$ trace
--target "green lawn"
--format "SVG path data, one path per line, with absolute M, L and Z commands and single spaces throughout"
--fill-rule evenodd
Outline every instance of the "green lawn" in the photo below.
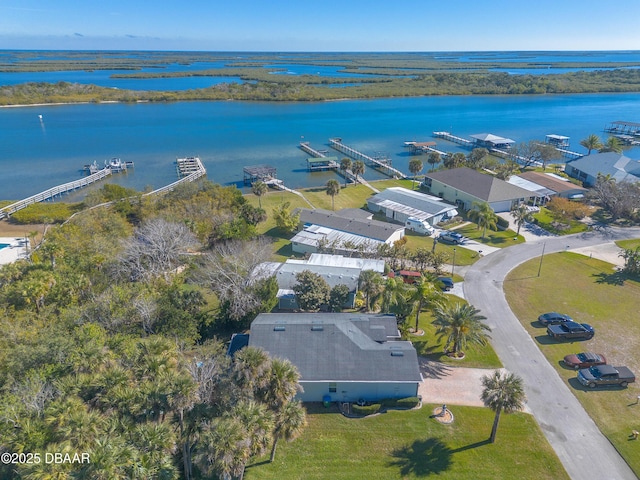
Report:
M 443 342 L 439 342 L 435 334 L 436 329 L 432 322 L 434 319 L 433 314 L 429 311 L 424 311 L 420 313 L 419 329 L 424 331 L 424 335 L 411 335 L 409 339 L 411 340 L 419 355 L 427 357 L 431 360 L 438 361 L 456 366 L 479 368 L 503 368 L 502 364 L 489 342 L 486 346 L 475 345 L 469 345 L 465 350 L 465 358 L 461 360 L 453 359 L 444 354 Z M 450 303 L 465 303 L 467 302 L 463 299 L 453 295 L 447 294 L 446 301 Z M 409 325 L 415 326 L 415 314 L 406 319 Z
M 549 232 L 561 235 L 567 235 L 582 232 L 588 230 L 588 226 L 584 223 L 574 219 L 565 219 L 557 220 L 547 208 L 541 207 L 539 212 L 535 213 L 533 216 L 539 226 Z M 562 229 L 557 228 L 554 224 L 555 221 L 568 225 L 568 228 Z
M 474 240 L 492 247 L 503 248 L 525 242 L 524 236 L 520 235 L 516 236 L 516 232 L 511 230 L 495 231 L 487 229 L 485 233 L 485 238 L 482 239 L 483 229 L 478 229 L 477 225 L 472 223 L 456 229 L 455 231 L 472 240 Z
M 639 247 L 640 247 L 640 239 L 632 239 L 628 240 L 623 240 L 617 241 L 615 242 L 617 246 L 623 249 L 635 249 Z
M 339 414 L 334 406 L 326 410 L 318 404 L 308 404 L 308 426 L 300 438 L 290 443 L 280 442 L 275 462 L 268 464 L 268 458 L 260 459 L 246 469 L 246 480 L 269 479 L 285 480 L 296 479 L 370 480 L 375 479 L 391 480 L 428 478 L 449 479 L 510 479 L 516 475 L 520 479 L 565 479 L 569 478 L 541 432 L 533 417 L 523 413 L 502 416 L 495 444 L 487 443 L 494 416 L 493 412 L 486 408 L 453 406 L 454 423 L 444 426 L 431 417 L 435 405 L 424 404 L 421 409 L 406 411 L 394 411 L 367 418 L 349 419 Z
M 539 259 L 531 260 L 512 271 L 504 283 L 506 297 L 512 309 L 527 330 L 537 342 L 542 352 L 569 386 L 602 431 L 619 451 L 638 476 L 640 472 L 640 450 L 637 443 L 628 441 L 631 429 L 640 429 L 640 405 L 634 404 L 640 392 L 640 383 L 631 384 L 627 389 L 615 388 L 588 390 L 575 381 L 576 372 L 563 368 L 561 361 L 566 354 L 584 351 L 592 351 L 605 354 L 610 364 L 627 366 L 640 376 L 640 358 L 637 352 L 637 346 L 640 342 L 640 323 L 638 319 L 638 300 L 640 296 L 640 283 L 627 279 L 621 274 L 615 272 L 609 263 L 570 252 L 562 252 L 544 257 L 541 276 L 537 277 Z M 590 341 L 562 342 L 549 341 L 545 331 L 536 321 L 538 315 L 550 311 L 557 311 L 571 315 L 575 320 L 593 325 L 597 333 Z

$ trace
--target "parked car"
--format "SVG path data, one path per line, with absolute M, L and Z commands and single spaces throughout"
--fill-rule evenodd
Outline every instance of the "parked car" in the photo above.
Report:
M 593 327 L 585 323 L 567 322 L 559 324 L 552 324 L 547 326 L 547 334 L 556 339 L 592 339 L 595 333 Z
M 449 277 L 438 277 L 438 281 L 440 282 L 440 287 L 443 291 L 447 291 L 451 290 L 454 286 L 453 278 Z
M 462 235 L 456 232 L 450 231 L 444 231 L 439 234 L 438 240 L 442 242 L 456 244 L 460 244 L 466 239 Z
M 575 369 L 579 369 L 588 368 L 594 366 L 603 365 L 607 363 L 606 357 L 601 354 L 599 354 L 588 352 L 584 352 L 582 353 L 572 354 L 564 356 L 564 363 L 567 367 Z
M 538 317 L 538 322 L 544 326 L 552 324 L 556 324 L 574 321 L 570 316 L 556 312 L 549 312 L 544 314 L 543 314 Z
M 583 385 L 593 389 L 597 386 L 616 385 L 626 388 L 629 383 L 635 382 L 635 376 L 627 367 L 623 366 L 614 367 L 609 365 L 602 365 L 580 370 L 577 376 L 578 381 Z

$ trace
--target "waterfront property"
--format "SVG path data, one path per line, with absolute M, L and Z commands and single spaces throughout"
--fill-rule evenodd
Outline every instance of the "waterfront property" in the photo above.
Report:
M 518 178 L 523 179 L 538 187 L 537 191 L 539 195 L 543 189 L 549 192 L 546 194 L 550 197 L 555 196 L 571 199 L 576 199 L 583 198 L 587 191 L 585 188 L 575 184 L 565 178 L 552 173 L 546 173 L 531 171 L 527 171 L 519 174 L 510 178 L 508 182 L 512 183 L 511 180 Z M 529 189 L 523 185 L 521 185 L 515 184 L 524 187 L 522 188 Z
M 372 220 L 372 214 L 359 209 L 346 209 L 335 212 L 319 209 L 298 209 L 294 211 L 300 215 L 298 233 L 291 239 L 293 252 L 305 254 L 310 253 L 317 253 L 323 250 L 330 250 L 340 253 L 351 253 L 355 250 L 361 249 L 372 250 L 385 243 L 390 245 L 404 236 L 405 230 L 403 226 Z
M 565 167 L 565 173 L 571 177 L 582 181 L 585 186 L 593 186 L 596 182 L 597 178 L 599 174 L 606 176 L 608 175 L 617 182 L 625 181 L 629 181 L 633 182 L 640 181 L 640 161 L 631 159 L 622 154 L 611 152 L 599 153 L 585 156 L 567 163 Z
M 287 359 L 297 367 L 300 373 L 300 384 L 304 390 L 297 395 L 303 401 L 328 401 L 355 402 L 361 399 L 372 400 L 413 397 L 417 396 L 419 384 L 422 380 L 416 351 L 411 342 L 401 340 L 395 317 L 391 315 L 329 313 L 285 314 L 268 314 L 262 313 L 251 323 L 249 346 L 262 348 L 273 357 Z
M 371 197 L 367 201 L 368 209 L 373 212 L 383 212 L 388 219 L 405 224 L 408 218 L 412 217 L 421 220 L 425 220 L 432 225 L 435 225 L 443 220 L 455 217 L 458 213 L 455 206 L 444 202 L 441 198 L 414 191 L 401 187 L 390 187 Z
M 509 211 L 516 205 L 523 202 L 528 202 L 534 195 L 526 189 L 510 184 L 491 175 L 481 173 L 475 170 L 465 167 L 428 173 L 426 173 L 423 185 L 428 192 L 460 207 L 465 210 L 470 210 L 475 202 L 481 203 L 487 202 L 496 213 Z

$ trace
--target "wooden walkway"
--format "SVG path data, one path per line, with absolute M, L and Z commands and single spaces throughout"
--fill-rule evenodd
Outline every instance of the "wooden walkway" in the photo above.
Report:
M 451 133 L 444 131 L 436 131 L 438 132 L 433 132 L 433 136 L 437 138 L 441 138 L 451 142 L 459 144 L 464 146 L 471 147 L 474 145 L 474 142 L 464 138 L 453 135 Z
M 7 217 L 19 210 L 24 208 L 29 205 L 51 199 L 62 194 L 85 187 L 112 174 L 111 169 L 105 168 L 82 179 L 71 182 L 54 187 L 9 205 L 0 209 L 0 219 Z
M 405 179 L 406 175 L 399 170 L 392 167 L 388 159 L 383 160 L 371 157 L 348 146 L 342 143 L 341 139 L 337 138 L 329 139 L 331 147 L 339 151 L 348 155 L 353 158 L 367 162 L 371 165 L 380 169 L 388 175 L 392 177 Z
M 177 181 L 148 193 L 141 195 L 144 196 L 155 195 L 168 192 L 174 190 L 179 185 L 186 182 L 192 182 L 206 175 L 206 170 L 200 159 L 197 157 L 189 157 L 186 159 L 178 159 L 177 162 L 180 160 L 190 160 L 186 163 L 190 166 L 184 172 L 190 172 Z

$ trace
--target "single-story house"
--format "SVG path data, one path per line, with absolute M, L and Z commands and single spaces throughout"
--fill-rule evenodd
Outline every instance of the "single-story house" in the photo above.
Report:
M 287 359 L 297 367 L 300 373 L 300 383 L 304 391 L 296 396 L 303 401 L 325 401 L 355 402 L 359 400 L 378 400 L 386 398 L 403 398 L 417 396 L 419 384 L 422 380 L 416 351 L 411 342 L 401 340 L 395 317 L 390 315 L 326 313 L 294 314 L 266 314 L 262 313 L 251 323 L 249 346 L 262 348 L 273 357 Z
M 353 309 L 358 289 L 358 281 L 360 274 L 363 270 L 371 270 L 384 274 L 384 260 L 344 257 L 340 255 L 312 254 L 308 260 L 298 259 L 288 259 L 285 263 L 273 262 L 268 262 L 258 265 L 253 273 L 258 278 L 263 278 L 271 276 L 275 276 L 278 286 L 278 308 L 282 310 L 294 310 L 299 307 L 292 287 L 297 283 L 296 275 L 305 270 L 320 275 L 332 289 L 335 285 L 344 284 L 349 288 L 350 294 L 343 307 Z
M 474 202 L 482 203 L 487 202 L 496 213 L 509 211 L 519 203 L 526 203 L 534 196 L 530 191 L 499 179 L 491 175 L 482 173 L 466 167 L 457 168 L 426 173 L 423 185 L 431 195 L 435 195 L 466 210 L 472 209 Z
M 591 186 L 595 185 L 598 175 L 601 174 L 605 176 L 609 175 L 617 182 L 626 181 L 635 182 L 640 181 L 640 161 L 631 159 L 622 154 L 611 152 L 600 153 L 584 156 L 566 163 L 564 172 L 571 177 L 580 180 L 586 186 Z
M 371 197 L 367 201 L 368 209 L 373 212 L 383 212 L 387 218 L 405 224 L 406 220 L 411 217 L 421 220 L 425 220 L 433 226 L 444 220 L 455 217 L 458 213 L 455 206 L 444 202 L 441 198 L 429 195 L 401 187 L 390 187 Z
M 317 253 L 323 250 L 329 250 L 339 253 L 350 253 L 359 248 L 374 250 L 380 245 L 385 243 L 391 245 L 404 236 L 405 231 L 403 226 L 373 220 L 370 213 L 357 209 L 347 209 L 337 212 L 319 209 L 298 209 L 294 211 L 300 215 L 298 233 L 291 239 L 293 252 L 305 254 L 310 253 Z
M 571 199 L 578 199 L 583 198 L 587 191 L 587 189 L 573 183 L 567 179 L 552 173 L 546 173 L 531 171 L 527 171 L 510 178 L 517 177 L 528 181 L 550 191 L 548 195 L 550 197 L 556 196 Z

